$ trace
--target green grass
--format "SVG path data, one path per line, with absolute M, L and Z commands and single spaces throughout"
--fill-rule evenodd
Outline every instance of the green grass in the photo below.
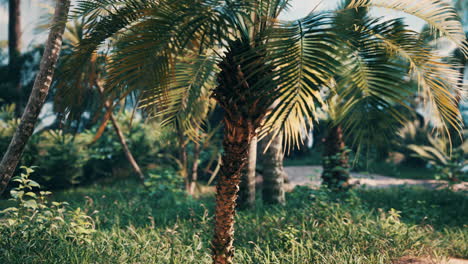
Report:
M 235 263 L 322 263 L 331 264 L 356 263 L 369 264 L 376 263 L 388 264 L 399 257 L 424 255 L 439 256 L 468 257 L 468 199 L 466 195 L 449 191 L 433 191 L 414 189 L 361 190 L 342 195 L 336 195 L 321 191 L 299 188 L 287 195 L 288 205 L 265 207 L 259 203 L 256 210 L 240 212 L 237 217 L 235 246 L 236 250 Z M 3 236 L 0 240 L 0 263 L 196 263 L 210 263 L 209 245 L 212 233 L 214 198 L 209 194 L 197 200 L 167 195 L 160 199 L 151 198 L 133 182 L 121 182 L 110 185 L 96 185 L 57 193 L 53 199 L 70 201 L 71 206 L 84 208 L 95 220 L 97 232 L 92 235 L 91 243 L 78 244 L 61 235 L 49 236 L 45 234 L 26 234 L 24 239 L 14 239 Z

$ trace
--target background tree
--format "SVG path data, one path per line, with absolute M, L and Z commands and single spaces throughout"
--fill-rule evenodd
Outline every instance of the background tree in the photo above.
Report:
M 37 76 L 30 96 L 24 112 L 22 116 L 21 121 L 11 141 L 11 142 L 0 163 L 0 195 L 5 190 L 11 177 L 14 172 L 29 138 L 32 134 L 40 112 L 45 101 L 51 84 L 57 60 L 61 49 L 62 37 L 64 30 L 70 5 L 70 1 L 57 1 L 56 7 L 51 29 L 47 41 L 43 57 L 41 61 L 39 72 Z

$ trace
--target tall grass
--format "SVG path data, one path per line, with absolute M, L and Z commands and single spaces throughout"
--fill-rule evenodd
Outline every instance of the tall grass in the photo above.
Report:
M 235 248 L 236 252 L 235 263 L 337 263 L 388 264 L 403 256 L 432 256 L 440 259 L 446 256 L 468 257 L 468 199 L 466 195 L 445 191 L 432 191 L 413 189 L 361 190 L 342 195 L 335 195 L 325 191 L 299 188 L 288 195 L 288 205 L 266 207 L 259 203 L 256 210 L 239 212 L 237 216 Z M 94 217 L 97 230 L 93 235 L 91 242 L 78 244 L 60 235 L 52 237 L 42 234 L 33 234 L 26 240 L 16 241 L 3 236 L 0 240 L 0 263 L 185 263 L 210 263 L 210 244 L 213 215 L 213 197 L 209 194 L 197 199 L 168 194 L 158 199 L 151 198 L 136 183 L 124 182 L 107 186 L 99 185 L 62 192 L 55 195 L 54 200 L 66 200 L 74 207 L 81 207 Z

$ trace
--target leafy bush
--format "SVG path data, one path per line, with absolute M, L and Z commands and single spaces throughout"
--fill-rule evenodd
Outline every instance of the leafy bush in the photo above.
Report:
M 148 191 L 149 195 L 157 199 L 162 203 L 175 204 L 179 204 L 181 200 L 180 198 L 183 198 L 185 194 L 183 187 L 184 186 L 184 182 L 181 176 L 174 169 L 170 168 L 161 168 L 153 170 L 148 173 L 149 177 L 147 179 L 144 184 Z
M 450 149 L 447 142 L 441 138 L 429 137 L 430 145 L 409 145 L 408 148 L 415 153 L 413 155 L 421 158 L 428 162 L 436 171 L 436 179 L 440 179 L 447 180 L 451 182 L 456 182 L 468 180 L 468 173 L 466 169 L 468 162 L 466 159 L 468 156 L 468 141 L 455 148 L 450 151 Z
M 25 158 L 25 162 L 37 164 L 38 177 L 34 176 L 39 182 L 48 187 L 53 189 L 58 188 L 66 188 L 77 184 L 81 182 L 84 176 L 83 167 L 89 159 L 89 155 L 87 151 L 86 143 L 71 134 L 67 134 L 62 131 L 49 130 L 34 136 L 30 144 L 30 149 L 34 147 L 34 151 L 29 151 L 29 155 Z
M 132 119 L 131 113 L 125 112 L 117 117 L 120 126 L 127 140 L 127 143 L 138 164 L 144 169 L 158 166 L 158 164 L 164 164 L 175 167 L 174 162 L 167 157 L 170 153 L 175 155 L 176 150 L 173 144 L 169 130 L 164 129 L 155 123 L 146 123 L 140 119 Z M 131 174 L 131 168 L 126 158 L 119 140 L 111 124 L 108 123 L 104 133 L 94 143 L 89 146 L 89 154 L 90 158 L 85 167 L 86 181 L 90 182 L 100 178 L 111 176 L 120 176 L 125 177 Z M 93 128 L 90 130 L 86 131 L 79 135 L 86 142 L 91 143 L 96 136 L 98 128 Z M 166 156 L 160 155 L 165 152 Z
M 45 191 L 39 191 L 40 185 L 35 181 L 30 179 L 31 174 L 35 171 L 32 168 L 22 167 L 24 171 L 20 176 L 14 177 L 12 181 L 20 184 L 11 190 L 12 200 L 16 205 L 0 211 L 0 233 L 2 237 L 0 244 L 1 249 L 6 249 L 10 240 L 22 240 L 26 241 L 33 237 L 36 239 L 41 238 L 49 241 L 51 237 L 58 236 L 79 243 L 90 242 L 89 237 L 94 231 L 94 225 L 92 219 L 83 212 L 80 208 L 73 210 L 68 207 L 68 203 L 62 202 L 49 201 L 47 197 L 52 193 Z M 35 243 L 40 243 L 40 241 L 35 241 Z

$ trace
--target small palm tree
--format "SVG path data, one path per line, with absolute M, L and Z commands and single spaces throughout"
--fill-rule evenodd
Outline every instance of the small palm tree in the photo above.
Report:
M 78 14 L 90 18 L 88 37 L 77 49 L 73 57 L 74 69 L 70 69 L 70 76 L 80 75 L 80 66 L 112 38 L 111 59 L 107 66 L 106 91 L 124 97 L 137 88 L 145 93 L 143 104 L 153 113 L 164 116 L 170 121 L 175 119 L 180 109 L 187 109 L 198 95 L 203 84 L 192 85 L 194 76 L 216 76 L 217 84 L 211 95 L 224 111 L 224 151 L 217 186 L 214 237 L 212 244 L 214 263 L 232 263 L 234 254 L 233 244 L 235 207 L 242 169 L 246 163 L 250 144 L 257 135 L 283 134 L 286 147 L 299 144 L 301 140 L 300 134 L 316 117 L 316 107 L 322 100 L 319 89 L 337 75 L 342 44 L 346 42 L 335 33 L 334 13 L 312 13 L 305 18 L 290 22 L 277 22 L 277 16 L 288 7 L 288 0 L 259 1 L 255 0 L 232 1 L 228 0 L 177 0 L 144 1 L 136 0 L 114 1 L 80 1 L 77 10 Z M 401 59 L 410 62 L 412 73 L 417 74 L 428 101 L 442 121 L 442 126 L 448 122 L 457 124 L 459 114 L 454 105 L 450 84 L 454 81 L 445 77 L 445 66 L 419 45 L 416 33 L 404 31 L 397 38 L 390 32 L 384 30 L 374 31 L 382 26 L 376 21 L 372 29 L 358 31 L 362 34 L 373 35 L 369 39 L 367 57 L 360 56 L 360 48 L 351 53 L 347 62 L 348 80 L 356 85 L 339 85 L 346 88 L 346 96 L 354 103 L 346 105 L 347 114 L 369 104 L 385 105 L 388 99 L 402 89 L 393 86 L 378 76 L 392 67 L 398 67 L 387 60 L 377 61 L 379 67 L 371 71 L 364 66 L 373 62 L 371 47 L 378 51 L 398 54 Z M 461 28 L 452 9 L 434 0 L 425 0 L 425 9 L 416 8 L 413 3 L 402 1 L 353 1 L 347 8 L 358 8 L 378 5 L 412 13 L 430 22 L 438 32 L 447 36 L 457 45 L 466 49 L 464 41 L 460 36 Z M 210 59 L 216 66 L 208 72 L 198 66 L 186 71 L 176 71 L 180 60 L 188 54 L 204 60 L 207 53 L 218 54 Z M 189 85 L 174 85 L 175 81 Z M 357 121 L 354 117 L 349 124 Z

